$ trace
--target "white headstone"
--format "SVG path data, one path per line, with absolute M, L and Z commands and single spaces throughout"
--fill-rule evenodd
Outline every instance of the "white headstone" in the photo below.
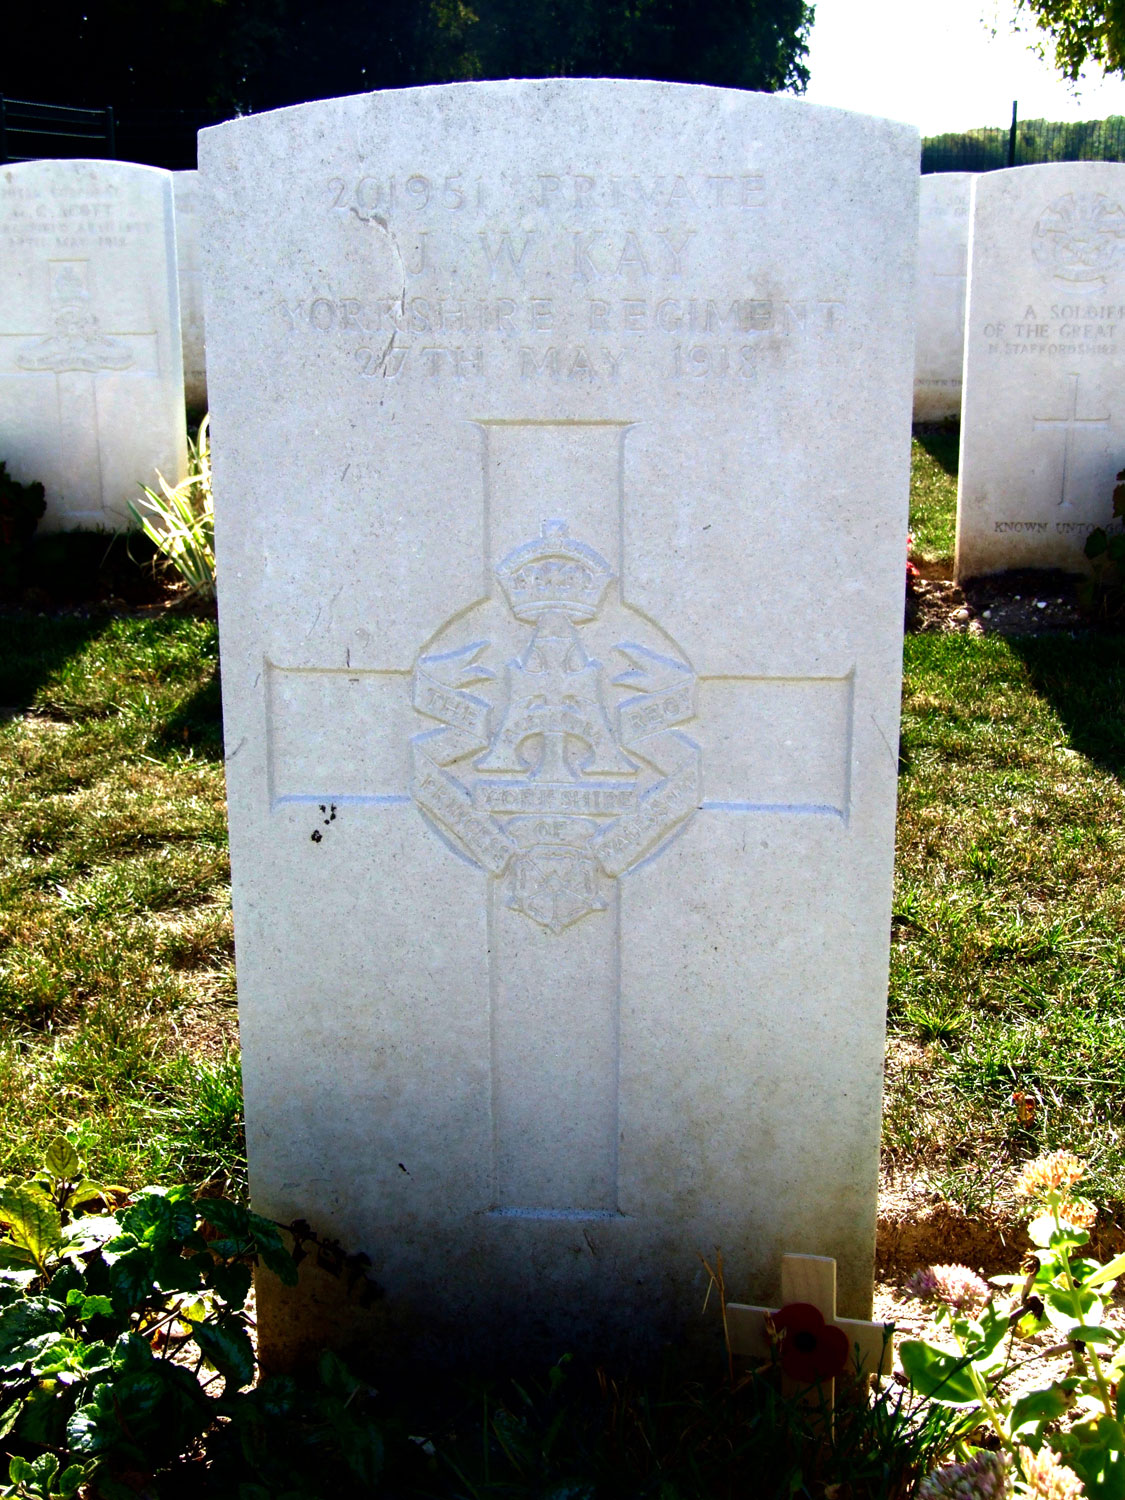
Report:
M 207 404 L 206 364 L 197 203 L 197 187 L 198 171 L 173 172 L 185 395 L 188 408 L 196 413 L 205 412 Z
M 982 173 L 974 187 L 959 488 L 956 572 L 959 578 L 1023 567 L 1087 570 L 1083 546 L 1092 528 L 1112 525 L 1112 495 L 1116 474 L 1125 464 L 1125 164 L 1076 161 Z
M 650 82 L 549 80 L 454 85 L 319 102 L 203 131 L 200 163 L 211 208 L 205 245 L 228 780 L 248 1141 L 254 1201 L 277 1219 L 299 1216 L 371 1259 L 390 1308 L 409 1304 L 424 1327 L 509 1345 L 651 1338 L 700 1313 L 700 1252 L 722 1246 L 733 1287 L 772 1295 L 783 1250 L 836 1256 L 845 1310 L 863 1314 L 871 1296 L 894 818 L 910 407 L 918 139 L 910 128 L 773 96 Z M 283 1336 L 265 1307 L 265 1342 Z
M 139 483 L 155 486 L 157 469 L 175 484 L 187 470 L 171 173 L 156 168 L 106 160 L 44 160 L 0 167 L 0 457 L 18 480 L 44 482 L 48 507 L 40 529 L 97 528 L 124 529 L 131 525 L 126 502 L 140 497 Z
M 918 285 L 914 390 L 914 419 L 919 422 L 940 421 L 960 416 L 970 191 L 974 173 L 926 173 L 920 180 L 919 219 Z

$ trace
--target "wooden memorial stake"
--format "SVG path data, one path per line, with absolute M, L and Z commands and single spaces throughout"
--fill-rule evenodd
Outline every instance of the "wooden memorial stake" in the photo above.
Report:
M 781 1305 L 803 1304 L 815 1308 L 826 1325 L 836 1327 L 847 1336 L 849 1352 L 846 1366 L 838 1378 L 852 1380 L 874 1374 L 889 1375 L 893 1359 L 893 1326 L 836 1316 L 836 1263 L 834 1258 L 790 1253 L 782 1258 L 781 1283 Z M 727 1302 L 726 1313 L 731 1350 L 736 1355 L 766 1360 L 771 1357 L 771 1342 L 767 1322 L 781 1310 Z M 787 1395 L 803 1394 L 814 1402 L 821 1400 L 829 1413 L 833 1407 L 835 1379 L 823 1379 L 819 1383 L 799 1380 L 783 1373 L 783 1392 Z

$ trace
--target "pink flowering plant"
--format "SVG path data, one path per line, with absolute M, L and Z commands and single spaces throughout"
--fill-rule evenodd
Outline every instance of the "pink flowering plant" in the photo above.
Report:
M 1117 1277 L 1125 1271 L 1125 1254 L 1104 1265 L 1079 1254 L 1097 1217 L 1094 1206 L 1073 1191 L 1086 1173 L 1083 1162 L 1062 1150 L 1030 1162 L 1019 1175 L 1015 1191 L 1032 1206 L 1029 1233 L 1034 1246 L 1019 1275 L 992 1278 L 991 1285 L 964 1266 L 934 1266 L 918 1273 L 910 1284 L 913 1295 L 937 1305 L 936 1323 L 948 1332 L 951 1349 L 921 1339 L 905 1340 L 899 1349 L 903 1370 L 920 1396 L 965 1413 L 955 1429 L 957 1463 L 935 1472 L 933 1495 L 964 1493 L 956 1484 L 981 1452 L 972 1442 L 984 1426 L 1003 1462 L 1005 1493 L 1118 1500 L 1125 1494 L 1125 1333 L 1106 1324 L 1105 1314 Z M 1006 1384 L 1016 1370 L 1064 1353 L 1068 1358 L 1065 1374 L 1011 1398 Z M 1057 1337 L 1050 1349 L 1029 1351 L 1024 1339 L 1049 1328 Z M 949 1491 L 939 1488 L 944 1473 L 949 1479 Z M 999 1466 L 989 1483 L 1001 1483 Z

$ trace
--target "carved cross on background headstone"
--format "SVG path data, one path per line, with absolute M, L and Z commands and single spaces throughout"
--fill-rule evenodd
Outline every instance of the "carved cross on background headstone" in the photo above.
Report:
M 69 496 L 85 496 L 97 502 L 80 507 L 72 503 L 70 513 L 71 524 L 86 519 L 101 524 L 106 521 L 98 391 L 99 374 L 135 368 L 137 363 L 136 350 L 122 339 L 154 338 L 154 329 L 102 329 L 92 306 L 91 269 L 87 259 L 51 259 L 46 265 L 52 326 L 40 333 L 26 335 L 29 341 L 17 347 L 14 363 L 22 377 L 53 375 L 56 386 L 59 454 L 61 459 L 60 487 Z
M 1074 463 L 1074 441 L 1077 433 L 1109 429 L 1111 419 L 1110 414 L 1100 417 L 1090 416 L 1078 417 L 1079 374 L 1075 372 L 1068 376 L 1071 386 L 1069 412 L 1062 416 L 1054 417 L 1033 417 L 1034 430 L 1061 428 L 1065 435 L 1063 454 L 1059 507 L 1069 507 L 1072 503 L 1070 484 Z

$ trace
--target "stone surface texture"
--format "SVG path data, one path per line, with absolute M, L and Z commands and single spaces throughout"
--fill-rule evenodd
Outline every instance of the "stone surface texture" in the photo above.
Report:
M 920 179 L 918 277 L 914 388 L 914 419 L 918 422 L 942 421 L 960 416 L 970 191 L 974 173 L 927 173 Z
M 983 173 L 974 184 L 958 505 L 956 572 L 959 578 L 1026 567 L 1087 571 L 1083 545 L 1093 527 L 1111 524 L 1113 483 L 1125 457 L 1125 164 L 1076 161 Z
M 697 1255 L 723 1248 L 731 1296 L 771 1298 L 784 1250 L 836 1256 L 844 1313 L 870 1309 L 891 888 L 909 445 L 918 139 L 910 128 L 772 96 L 649 82 L 551 80 L 467 84 L 325 101 L 226 124 L 201 134 L 227 765 L 248 1143 L 255 1203 L 282 1221 L 298 1216 L 370 1258 L 388 1320 L 400 1315 L 434 1357 L 646 1342 L 698 1323 L 706 1280 Z M 266 1312 L 266 1345 L 285 1339 L 284 1320 Z
M 48 508 L 40 529 L 100 528 L 119 530 L 129 527 L 128 500 L 140 498 L 139 483 L 155 486 L 157 469 L 175 484 L 186 473 L 183 386 L 171 172 L 119 161 L 45 160 L 0 167 L 0 456 L 17 479 L 44 482 Z
M 205 412 L 207 404 L 205 341 L 199 243 L 198 206 L 198 172 L 185 170 L 173 172 L 178 278 L 180 301 L 185 397 L 188 409 L 195 413 Z

